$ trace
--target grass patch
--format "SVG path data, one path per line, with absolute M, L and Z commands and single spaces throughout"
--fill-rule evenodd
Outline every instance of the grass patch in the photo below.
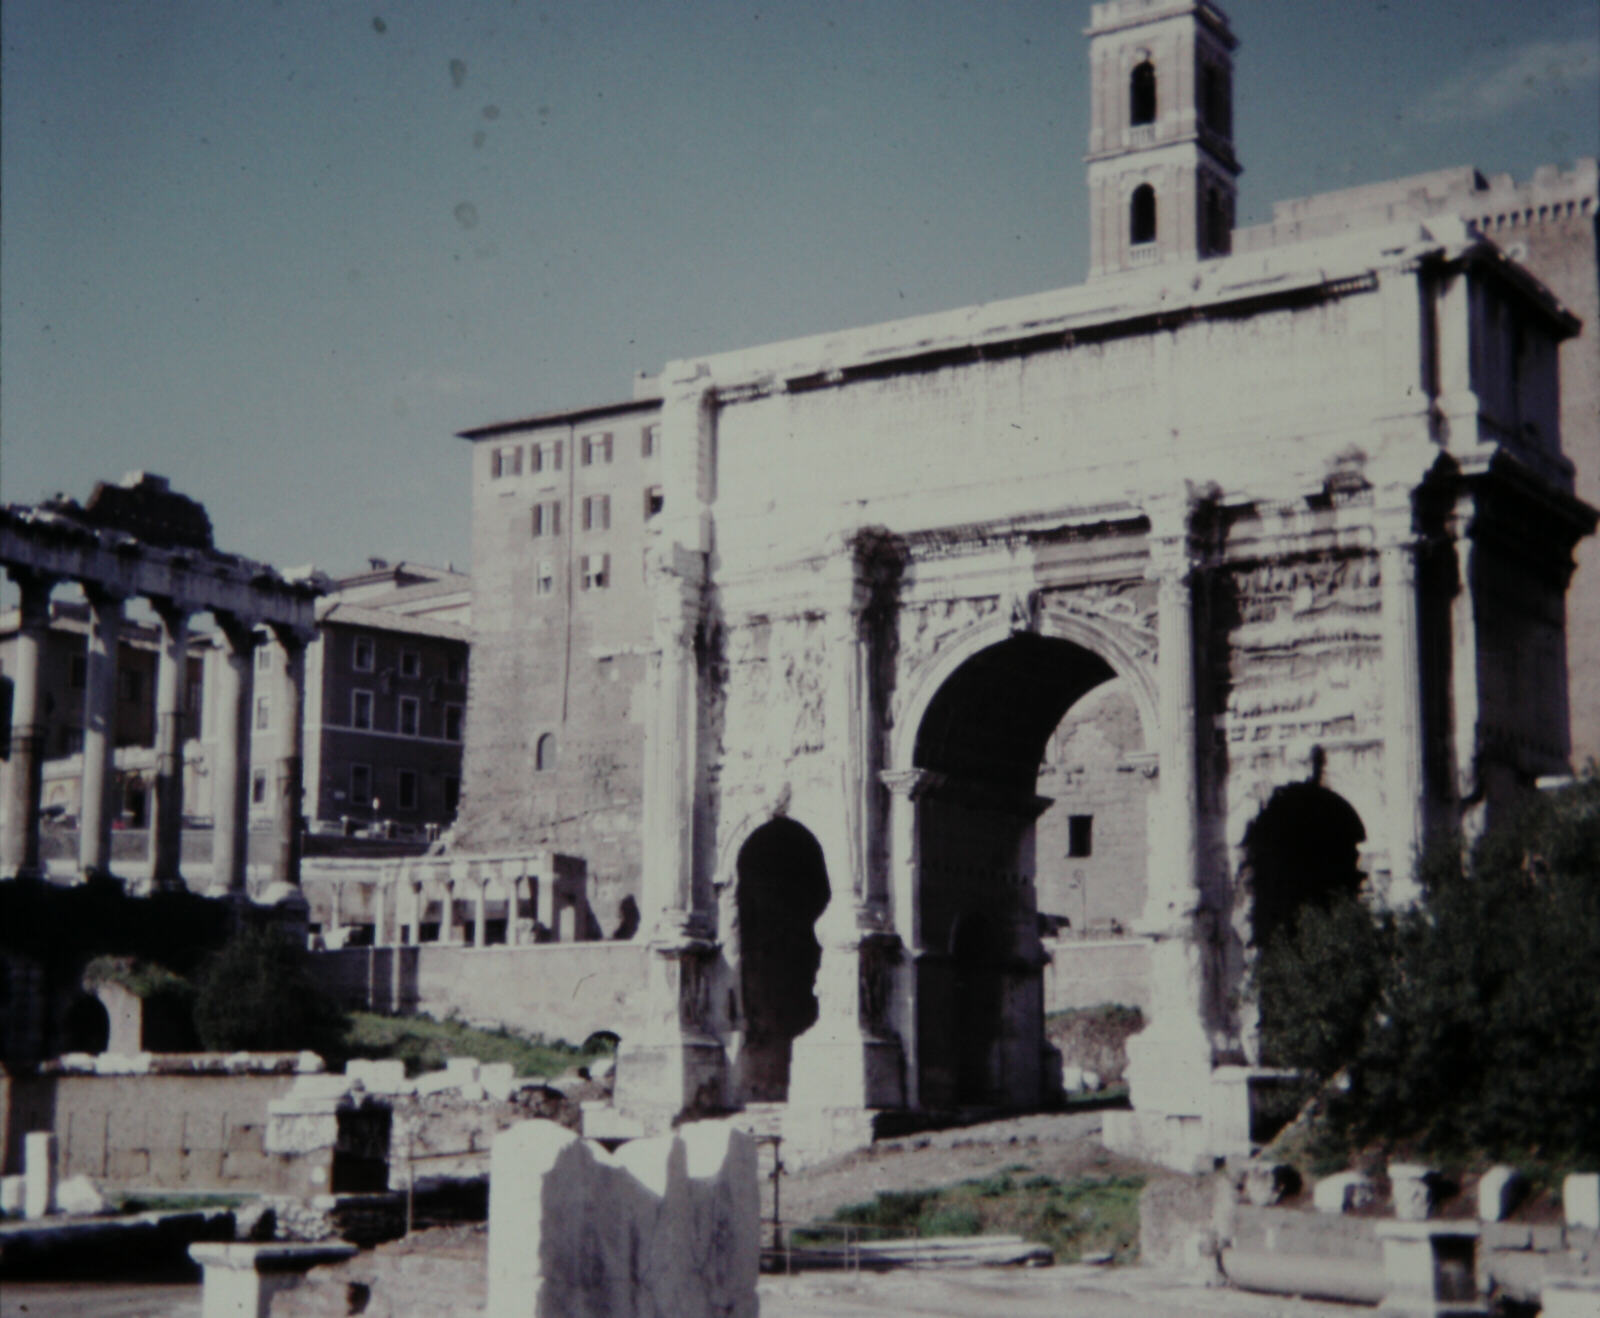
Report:
M 117 1213 L 174 1212 L 235 1208 L 255 1200 L 258 1196 L 253 1194 L 221 1192 L 132 1192 L 119 1195 L 109 1195 L 108 1200 Z
M 1079 1177 L 1064 1181 L 1017 1165 L 1000 1173 L 936 1189 L 880 1193 L 874 1200 L 845 1206 L 835 1212 L 829 1222 L 864 1227 L 863 1238 L 878 1239 L 944 1235 L 1014 1234 L 1050 1246 L 1061 1263 L 1076 1262 L 1085 1255 L 1108 1254 L 1118 1264 L 1137 1260 L 1139 1227 L 1138 1200 L 1145 1179 L 1138 1176 Z M 795 1231 L 796 1244 L 820 1244 L 836 1241 L 838 1233 Z
M 442 1068 L 449 1057 L 472 1057 L 487 1063 L 510 1062 L 516 1075 L 548 1079 L 611 1054 L 612 1044 L 598 1039 L 583 1046 L 521 1034 L 503 1027 L 490 1030 L 476 1028 L 457 1020 L 439 1021 L 424 1015 L 397 1017 L 358 1012 L 352 1013 L 344 1051 L 352 1058 L 403 1060 L 408 1077 Z

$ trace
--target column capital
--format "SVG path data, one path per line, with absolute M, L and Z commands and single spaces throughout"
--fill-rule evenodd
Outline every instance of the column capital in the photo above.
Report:
M 94 608 L 102 609 L 114 606 L 119 607 L 125 604 L 129 596 L 129 592 L 101 582 L 85 581 L 79 583 L 87 602 Z
M 658 637 L 664 643 L 668 640 L 682 646 L 691 645 L 700 622 L 702 609 L 704 556 L 673 541 L 660 547 L 651 555 L 650 570 L 655 628 Z
M 22 627 L 38 627 L 48 624 L 50 594 L 59 582 L 59 578 L 25 567 L 8 565 L 5 570 L 19 590 L 19 622 Z
M 251 653 L 262 640 L 257 631 L 257 621 L 251 617 L 227 611 L 213 611 L 218 630 L 218 648 L 224 648 L 235 654 Z
M 150 605 L 166 629 L 173 630 L 186 626 L 195 612 L 189 605 L 185 605 L 169 595 L 147 595 Z
M 1201 487 L 1192 482 L 1185 481 L 1175 487 L 1133 500 L 1142 509 L 1149 523 L 1147 577 L 1156 580 L 1184 580 L 1203 564 L 1206 548 L 1197 522 L 1202 511 L 1214 503 L 1219 493 L 1214 486 Z
M 911 768 L 902 770 L 885 770 L 879 773 L 879 780 L 894 796 L 910 801 L 917 801 L 946 782 L 946 775 L 922 768 Z
M 277 643 L 285 650 L 292 654 L 304 650 L 314 638 L 316 634 L 314 629 L 297 626 L 291 623 L 269 622 L 269 626 Z

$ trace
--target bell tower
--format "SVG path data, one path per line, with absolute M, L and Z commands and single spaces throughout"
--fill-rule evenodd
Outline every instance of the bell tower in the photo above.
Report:
M 1091 224 L 1090 279 L 1169 262 L 1200 260 L 1229 253 L 1234 222 L 1237 178 L 1241 171 L 1233 149 L 1232 54 L 1238 44 L 1221 9 L 1206 0 L 1105 0 L 1094 5 L 1088 30 L 1092 98 L 1088 166 Z

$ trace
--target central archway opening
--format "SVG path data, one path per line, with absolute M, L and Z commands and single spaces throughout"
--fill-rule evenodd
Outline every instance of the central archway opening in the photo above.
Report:
M 739 1058 L 745 1101 L 778 1102 L 787 1100 L 793 1041 L 816 1022 L 818 1010 L 814 989 L 822 952 L 813 927 L 829 902 L 830 890 L 822 850 L 814 836 L 800 824 L 779 817 L 755 830 L 741 848 L 736 861 L 736 896 L 740 957 L 740 995 L 743 1006 L 743 1041 Z
M 1075 642 L 1023 632 L 975 653 L 951 674 L 931 701 L 918 729 L 913 762 L 931 774 L 917 804 L 917 895 L 924 951 L 917 964 L 917 1048 L 920 1102 L 927 1108 L 1036 1106 L 1044 1096 L 1042 1058 L 1044 1037 L 1042 965 L 1036 885 L 1036 822 L 1050 803 L 1036 794 L 1045 748 L 1066 714 L 1083 696 L 1116 676 L 1107 661 Z

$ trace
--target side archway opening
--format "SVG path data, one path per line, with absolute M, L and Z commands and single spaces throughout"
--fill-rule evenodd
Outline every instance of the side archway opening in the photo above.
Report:
M 743 1041 L 740 1053 L 741 1084 L 745 1101 L 778 1102 L 787 1100 L 793 1041 L 816 1023 L 818 1007 L 814 989 L 822 952 L 813 927 L 830 900 L 830 889 L 821 845 L 805 826 L 779 817 L 756 829 L 740 849 L 736 863 L 736 904 L 739 939 L 739 991 L 742 1004 Z

